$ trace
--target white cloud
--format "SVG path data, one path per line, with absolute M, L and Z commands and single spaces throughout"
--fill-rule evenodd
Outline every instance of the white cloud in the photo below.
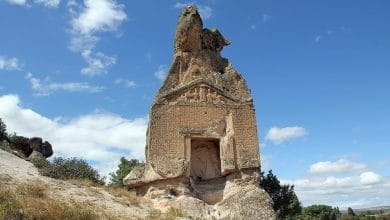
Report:
M 159 79 L 162 80 L 164 80 L 166 76 L 167 72 L 166 67 L 165 65 L 159 65 L 157 70 L 154 72 L 154 76 Z
M 262 16 L 262 20 L 264 23 L 268 22 L 271 18 L 271 16 L 267 14 L 263 14 Z
M 213 15 L 213 9 L 208 6 L 198 5 L 198 10 L 203 20 L 207 20 L 210 19 Z
M 196 5 L 197 8 L 200 15 L 203 20 L 207 20 L 211 18 L 213 15 L 213 9 L 210 7 L 206 5 L 196 4 L 196 2 L 191 2 L 183 3 L 177 2 L 174 4 L 174 8 L 179 9 L 181 9 L 188 5 Z
M 322 39 L 322 35 L 316 35 L 315 38 L 315 42 L 317 43 Z
M 119 4 L 113 0 L 84 0 L 84 7 L 78 15 L 72 19 L 72 29 L 79 32 L 84 35 L 88 35 L 97 32 L 104 32 L 116 30 L 117 28 L 127 17 L 126 13 L 124 11 L 124 5 Z
M 115 169 L 120 157 L 123 156 L 130 158 L 144 159 L 144 155 L 145 137 L 147 125 L 147 118 L 143 118 L 127 119 L 120 116 L 109 113 L 93 113 L 77 117 L 70 120 L 64 121 L 48 118 L 30 109 L 23 107 L 19 98 L 17 95 L 5 95 L 0 97 L 0 116 L 7 125 L 7 129 L 10 133 L 15 132 L 20 135 L 31 137 L 38 136 L 52 143 L 55 156 L 74 157 L 81 157 L 90 161 L 94 161 L 93 165 L 100 170 L 102 174 L 106 175 Z
M 338 177 L 332 176 L 306 176 L 308 177 L 292 180 L 280 180 L 282 184 L 292 184 L 298 197 L 304 206 L 315 204 L 325 204 L 333 206 L 337 206 L 343 209 L 348 207 L 359 208 L 379 206 L 384 205 L 388 205 L 390 201 L 390 179 L 381 177 L 381 176 L 371 171 L 369 172 L 364 172 L 359 175 L 359 172 L 345 176 Z
M 4 57 L 5 56 L 0 56 L 0 70 L 6 70 L 10 71 L 15 70 L 22 70 L 23 66 L 23 65 L 19 60 L 19 59 L 14 57 L 10 58 Z
M 44 6 L 50 8 L 56 8 L 60 4 L 60 0 L 34 0 L 34 3 L 43 5 Z M 27 1 L 28 0 L 5 0 L 6 2 L 17 5 L 22 6 L 30 6 Z
M 83 75 L 92 76 L 94 76 L 107 73 L 107 67 L 108 67 L 116 63 L 116 58 L 114 57 L 107 56 L 100 52 L 98 52 L 94 54 L 92 54 L 91 50 L 84 50 L 81 54 L 84 60 L 85 60 L 88 65 L 80 70 Z
M 381 176 L 373 172 L 363 172 L 360 176 L 360 181 L 361 183 L 366 185 L 375 184 L 379 183 L 381 180 Z
M 115 82 L 114 80 L 115 84 L 122 85 L 128 88 L 132 88 L 136 86 L 136 83 L 134 81 L 126 79 L 124 79 L 118 78 L 120 79 L 116 79 Z
M 330 29 L 327 30 L 322 32 L 323 33 L 316 34 L 314 38 L 315 43 L 318 43 L 323 40 L 332 36 L 333 35 L 338 34 L 342 32 L 346 31 L 346 28 L 342 26 L 343 27 L 338 28 Z
M 26 5 L 27 1 L 26 3 L 26 0 L 4 0 L 7 2 L 11 4 L 20 5 Z
M 341 159 L 335 162 L 328 161 L 322 162 L 318 162 L 310 166 L 309 173 L 314 174 L 322 174 L 337 173 L 344 172 L 359 171 L 367 168 L 368 167 L 364 164 L 360 163 L 356 163 L 343 159 Z
M 97 35 L 99 33 L 116 31 L 122 22 L 126 20 L 127 16 L 124 10 L 124 5 L 118 3 L 114 0 L 84 0 L 84 4 L 80 5 L 75 1 L 69 1 L 67 5 L 72 16 L 70 34 L 71 32 L 70 48 L 72 51 L 81 53 L 82 57 L 88 65 L 88 66 L 82 69 L 81 73 L 86 75 L 93 76 L 103 74 L 107 72 L 107 68 L 112 65 L 115 64 L 116 60 L 114 56 L 108 56 L 101 52 L 93 52 L 93 50 L 100 39 Z
M 59 3 L 60 5 L 60 0 L 35 0 L 34 2 L 38 4 L 41 4 L 45 6 L 50 8 L 54 8 L 58 7 Z
M 41 80 L 39 79 L 34 77 L 32 73 L 28 73 L 25 77 L 26 79 L 30 81 L 31 86 L 35 94 L 35 95 L 42 96 L 50 95 L 53 92 L 61 90 L 65 91 L 74 92 L 88 92 L 92 93 L 101 92 L 104 88 L 105 87 L 91 85 L 85 82 L 75 82 L 59 83 L 53 82 L 48 78 L 43 79 L 45 80 Z
M 262 154 L 260 157 L 261 167 L 261 171 L 265 171 L 270 169 L 270 156 L 269 156 Z
M 294 126 L 296 127 L 283 127 L 285 128 L 272 127 L 268 132 L 265 139 L 273 142 L 276 144 L 280 144 L 288 140 L 289 140 L 306 136 L 307 134 L 306 129 L 302 127 Z

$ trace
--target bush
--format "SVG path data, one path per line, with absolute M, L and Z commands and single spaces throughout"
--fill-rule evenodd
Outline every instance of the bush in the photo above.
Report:
M 138 160 L 134 159 L 128 160 L 123 157 L 121 157 L 120 162 L 119 166 L 118 164 L 118 168 L 115 172 L 110 173 L 110 179 L 111 183 L 110 184 L 111 186 L 124 187 L 123 182 L 123 178 L 127 176 L 134 167 L 141 164 Z
M 49 161 L 47 160 L 43 157 L 35 157 L 31 160 L 30 161 L 33 165 L 39 169 L 43 169 L 49 167 L 50 165 Z
M 302 212 L 302 208 L 297 196 L 294 191 L 294 186 L 286 185 L 280 185 L 280 182 L 276 176 L 272 173 L 271 169 L 265 177 L 263 171 L 261 174 L 261 181 L 260 186 L 264 188 L 270 196 L 273 201 L 273 207 L 279 219 L 290 219 L 290 218 L 294 219 L 294 217 L 298 215 Z
M 39 170 L 42 175 L 50 177 L 57 179 L 67 180 L 72 179 L 87 179 L 92 181 L 95 183 L 103 185 L 105 182 L 105 177 L 101 177 L 96 169 L 90 166 L 85 160 L 81 159 L 73 158 L 65 159 L 61 157 L 55 157 L 52 162 L 50 162 L 43 158 L 34 159 L 32 162 Z
M 6 125 L 0 117 L 0 143 L 5 140 L 8 141 L 8 135 L 6 129 Z
M 301 219 L 310 219 L 329 220 L 336 220 L 340 215 L 339 209 L 337 207 L 335 208 L 332 207 L 327 205 L 312 205 L 303 209 L 303 214 Z

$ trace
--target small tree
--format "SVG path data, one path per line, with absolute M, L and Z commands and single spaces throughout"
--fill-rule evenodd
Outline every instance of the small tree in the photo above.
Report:
M 0 117 L 0 143 L 5 140 L 9 142 L 8 137 L 8 135 L 6 129 L 6 125 Z
M 355 216 L 355 214 L 352 208 L 350 207 L 348 207 L 347 212 L 348 215 L 351 216 Z
M 124 187 L 123 182 L 123 178 L 127 176 L 134 167 L 140 164 L 142 164 L 136 159 L 134 159 L 128 160 L 123 157 L 121 157 L 120 162 L 119 166 L 118 164 L 118 169 L 114 172 L 112 172 L 109 174 L 111 183 L 110 184 L 111 186 Z
M 276 176 L 272 172 L 270 169 L 268 173 L 265 177 L 263 171 L 261 174 L 261 181 L 260 186 L 265 189 L 272 199 L 274 204 L 273 207 L 278 216 L 278 219 L 284 219 L 293 218 L 301 213 L 302 209 L 301 205 L 294 191 L 294 186 L 286 185 L 280 185 L 280 182 Z

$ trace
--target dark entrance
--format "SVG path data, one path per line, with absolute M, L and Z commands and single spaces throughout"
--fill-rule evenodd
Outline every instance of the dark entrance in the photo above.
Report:
M 200 181 L 208 180 L 220 177 L 221 175 L 221 169 L 220 152 L 219 139 L 199 138 L 195 138 L 191 140 L 191 175 L 195 180 Z

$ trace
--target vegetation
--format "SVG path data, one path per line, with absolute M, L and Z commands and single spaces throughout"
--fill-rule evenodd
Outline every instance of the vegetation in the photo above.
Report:
M 352 208 L 348 208 L 347 213 L 341 214 L 338 207 L 333 207 L 326 205 L 312 205 L 304 208 L 302 214 L 295 219 L 302 220 L 310 220 L 314 219 L 325 220 L 381 220 L 390 219 L 390 214 L 386 213 L 382 210 L 369 211 L 359 212 L 357 215 Z
M 34 159 L 32 162 L 39 170 L 42 175 L 51 177 L 57 179 L 67 180 L 72 179 L 86 179 L 90 180 L 95 183 L 100 184 L 105 184 L 105 177 L 101 177 L 96 169 L 90 166 L 84 159 L 70 158 L 66 159 L 61 157 L 55 157 L 51 162 L 43 158 Z
M 87 179 L 71 179 L 67 181 L 75 185 L 83 187 L 89 187 L 89 189 L 96 192 L 97 193 L 101 193 L 101 190 L 103 190 L 118 198 L 123 197 L 121 198 L 125 198 L 122 200 L 116 200 L 127 206 L 134 205 L 139 205 L 139 199 L 141 198 L 137 197 L 137 196 L 135 191 L 130 191 L 125 188 L 107 185 L 102 185 Z
M 355 216 L 355 214 L 352 208 L 350 207 L 348 207 L 347 211 L 347 215 L 351 216 Z
M 0 219 L 6 219 L 6 217 L 17 219 L 17 216 L 21 205 L 20 205 L 19 201 L 18 201 L 10 190 L 3 187 L 1 187 L 0 190 Z
M 270 169 L 268 173 L 265 177 L 263 171 L 261 174 L 261 181 L 260 185 L 265 189 L 272 199 L 274 204 L 273 207 L 279 219 L 293 219 L 301 213 L 302 209 L 301 205 L 294 191 L 294 186 L 286 185 L 280 185 L 280 182 L 277 177 L 272 172 Z
M 99 216 L 95 212 L 93 206 L 88 203 L 73 201 L 71 204 L 63 202 L 58 199 L 48 198 L 45 191 L 46 186 L 41 181 L 37 181 L 17 187 L 17 190 L 12 190 L 2 186 L 0 189 L 0 219 L 82 219 L 89 220 L 95 219 Z
M 111 183 L 110 184 L 111 186 L 124 187 L 123 182 L 124 181 L 122 181 L 125 176 L 130 173 L 131 170 L 136 166 L 141 164 L 138 160 L 134 159 L 128 160 L 123 157 L 121 157 L 120 162 L 116 171 L 109 174 Z
M 6 125 L 0 117 L 0 143 L 4 141 L 4 140 L 8 141 L 8 135 L 6 129 Z
M 327 205 L 312 205 L 304 208 L 301 216 L 299 216 L 299 219 L 304 220 L 318 219 L 321 220 L 335 220 L 339 218 L 340 214 L 339 210 L 337 207 L 335 208 L 332 207 Z
M 277 177 L 270 170 L 265 176 L 263 171 L 261 174 L 261 181 L 260 185 L 265 189 L 272 199 L 274 203 L 273 207 L 279 219 L 320 220 L 381 220 L 390 219 L 390 213 L 383 210 L 367 211 L 357 213 L 352 208 L 348 208 L 346 214 L 341 214 L 338 207 L 333 207 L 326 205 L 317 204 L 302 208 L 300 203 L 294 191 L 294 186 L 286 185 L 281 185 Z

